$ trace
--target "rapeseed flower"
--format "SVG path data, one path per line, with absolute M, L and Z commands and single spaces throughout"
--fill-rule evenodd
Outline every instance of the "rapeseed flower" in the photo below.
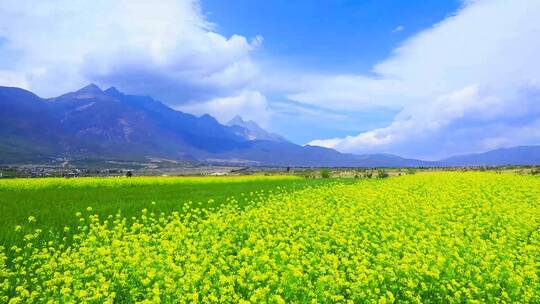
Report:
M 188 203 L 184 212 L 154 213 L 151 208 L 142 210 L 140 216 L 128 219 L 119 214 L 101 219 L 96 215 L 77 215 L 82 220 L 68 241 L 64 234 L 44 245 L 39 241 L 44 232 L 34 229 L 24 230 L 25 247 L 0 248 L 0 302 L 17 303 L 84 302 L 197 303 L 365 303 L 422 303 L 426 302 L 463 303 L 540 302 L 540 232 L 537 227 L 540 216 L 540 179 L 528 176 L 484 173 L 425 173 L 378 180 L 362 180 L 354 184 L 333 184 L 307 188 L 291 193 L 274 193 L 265 198 L 249 193 L 254 204 L 245 208 L 238 207 L 233 198 L 216 210 L 205 210 Z

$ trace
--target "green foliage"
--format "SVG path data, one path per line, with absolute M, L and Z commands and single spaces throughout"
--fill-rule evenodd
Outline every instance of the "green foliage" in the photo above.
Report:
M 377 172 L 377 178 L 385 178 L 389 177 L 389 176 L 388 172 L 384 169 L 378 169 Z
M 78 220 L 73 217 L 75 213 L 91 206 L 96 214 L 102 217 L 121 211 L 127 218 L 138 214 L 142 208 L 150 208 L 153 201 L 158 204 L 153 208 L 158 212 L 166 212 L 179 211 L 184 203 L 191 201 L 202 207 L 215 207 L 229 197 L 235 196 L 243 205 L 247 198 L 240 194 L 258 191 L 266 195 L 271 191 L 284 191 L 329 182 L 324 180 L 305 180 L 299 177 L 287 176 L 191 177 L 133 177 L 129 178 L 122 177 L 100 178 L 69 178 L 0 179 L 0 245 L 10 246 L 15 244 L 17 239 L 13 227 L 24 223 L 29 215 L 35 216 L 39 220 L 37 228 L 47 231 L 59 232 L 67 225 L 75 230 Z
M 322 178 L 329 178 L 331 177 L 331 173 L 330 170 L 325 168 L 326 169 L 321 169 L 320 174 Z
M 51 302 L 94 303 L 260 303 L 538 303 L 540 299 L 540 281 L 538 270 L 540 247 L 538 220 L 540 216 L 540 179 L 527 175 L 484 173 L 425 173 L 380 180 L 362 180 L 352 184 L 331 183 L 292 192 L 263 195 L 252 193 L 246 195 L 252 203 L 240 207 L 237 199 L 227 199 L 225 205 L 216 210 L 202 209 L 193 204 L 184 204 L 181 212 L 160 213 L 159 202 L 144 209 L 131 222 L 121 213 L 100 217 L 91 207 L 76 215 L 78 226 L 69 249 L 64 248 L 63 234 L 43 245 L 38 240 L 45 231 L 35 228 L 41 219 L 28 216 L 26 223 L 16 229 L 25 240 L 23 246 L 0 247 L 0 302 L 45 303 Z
M 412 168 L 407 168 L 407 174 L 411 175 L 416 174 L 416 169 Z

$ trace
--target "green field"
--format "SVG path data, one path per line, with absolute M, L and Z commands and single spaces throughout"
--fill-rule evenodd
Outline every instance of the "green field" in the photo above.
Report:
M 160 202 L 146 206 L 152 195 L 144 191 L 137 192 L 146 199 L 127 198 L 124 206 L 137 216 L 133 219 L 124 213 L 107 217 L 98 215 L 97 206 L 78 216 L 78 228 L 40 245 L 38 241 L 44 232 L 37 228 L 45 218 L 30 219 L 19 232 L 24 240 L 21 245 L 3 249 L 0 255 L 0 302 L 17 301 L 28 303 L 64 302 L 85 303 L 406 303 L 540 303 L 540 178 L 527 175 L 468 172 L 464 173 L 426 173 L 381 179 L 360 179 L 355 182 L 319 182 L 292 179 L 267 181 L 275 189 L 281 182 L 289 186 L 298 182 L 297 191 L 255 192 L 261 181 L 252 181 L 253 190 L 248 190 L 247 180 L 225 183 L 220 180 L 195 183 L 207 191 L 213 186 L 230 192 L 237 198 L 225 200 L 224 195 L 215 199 L 226 203 L 217 209 L 187 207 L 181 212 L 159 210 Z M 124 189 L 120 187 L 100 185 L 92 195 L 98 196 L 100 191 Z M 71 186 L 36 187 L 60 193 Z M 136 191 L 145 187 L 143 180 L 126 188 Z M 29 185 L 28 190 L 3 190 L 14 198 L 12 191 L 38 191 Z M 211 192 L 205 192 L 199 200 L 207 203 Z M 232 190 L 236 186 L 250 194 L 240 195 Z M 172 185 L 164 183 L 153 187 L 163 189 Z M 20 208 L 25 203 L 19 200 L 12 208 Z M 139 204 L 129 205 L 129 199 L 137 200 Z M 172 194 L 171 205 L 178 200 Z M 42 209 L 48 205 L 33 204 Z M 137 213 L 136 208 L 146 208 Z
M 120 211 L 128 218 L 139 214 L 143 208 L 151 208 L 156 212 L 180 211 L 184 204 L 191 202 L 198 207 L 215 207 L 234 197 L 243 204 L 251 201 L 250 194 L 255 192 L 266 195 L 274 191 L 288 191 L 310 185 L 326 183 L 331 180 L 312 180 L 289 176 L 233 176 L 229 177 L 186 177 L 76 178 L 69 179 L 61 178 L 11 179 L 0 180 L 0 245 L 8 246 L 21 243 L 20 233 L 15 232 L 15 227 L 19 225 L 26 227 L 29 215 L 37 219 L 33 228 L 41 228 L 45 233 L 62 231 L 65 227 L 75 229 L 79 221 L 75 214 L 79 212 L 87 213 L 86 208 L 91 207 L 93 213 L 103 217 Z M 41 240 L 49 239 L 46 235 Z

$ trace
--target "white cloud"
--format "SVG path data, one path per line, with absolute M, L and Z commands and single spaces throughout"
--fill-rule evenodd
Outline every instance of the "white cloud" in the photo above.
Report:
M 416 157 L 433 158 L 442 157 L 448 154 L 471 152 L 491 149 L 506 145 L 515 145 L 532 140 L 540 140 L 540 128 L 535 132 L 531 126 L 537 125 L 540 120 L 540 87 L 534 87 L 530 86 L 521 88 L 516 95 L 508 95 L 505 88 L 484 88 L 474 85 L 441 97 L 432 102 L 409 107 L 400 113 L 389 126 L 362 133 L 356 136 L 313 141 L 309 144 L 335 148 L 339 150 L 354 152 L 359 148 L 364 152 L 394 152 Z
M 199 115 L 210 114 L 222 123 L 226 123 L 232 119 L 235 115 L 239 115 L 246 120 L 252 120 L 258 123 L 262 126 L 268 126 L 272 111 L 269 109 L 267 101 L 264 95 L 257 91 L 244 90 L 237 96 L 217 98 L 206 102 L 187 104 L 176 107 L 179 110 Z
M 9 79 L 19 79 L 18 83 L 26 83 L 28 88 L 46 96 L 53 96 L 81 86 L 91 81 L 104 85 L 115 85 L 129 92 L 147 94 L 163 99 L 169 103 L 201 100 L 231 95 L 242 89 L 259 73 L 250 56 L 251 52 L 262 44 L 263 38 L 257 35 L 250 43 L 244 36 L 234 35 L 228 38 L 212 31 L 213 26 L 201 12 L 197 0 L 171 0 L 155 1 L 131 0 L 107 1 L 103 0 L 89 1 L 54 0 L 33 1 L 3 0 L 0 9 L 0 35 L 5 41 L 0 48 L 0 55 L 4 52 L 19 53 L 14 63 L 0 69 L 1 75 L 11 75 Z
M 408 102 L 412 102 L 415 96 L 403 95 L 407 90 L 403 82 L 392 79 L 376 79 L 365 76 L 357 75 L 307 75 L 300 76 L 301 80 L 300 84 L 305 88 L 298 92 L 290 94 L 287 97 L 291 100 L 327 108 L 330 104 L 332 108 L 342 110 L 363 110 L 382 107 L 398 107 Z
M 464 2 L 464 7 L 454 15 L 406 40 L 391 56 L 373 67 L 372 75 L 311 73 L 254 61 L 252 53 L 263 45 L 263 37 L 257 36 L 251 39 L 238 35 L 227 37 L 217 33 L 201 11 L 198 0 L 176 0 L 148 1 L 141 0 L 93 1 L 49 0 L 37 1 L 1 0 L 0 13 L 0 85 L 22 86 L 46 97 L 66 92 L 92 81 L 104 86 L 114 85 L 127 92 L 154 96 L 179 109 L 197 114 L 209 113 L 224 122 L 238 114 L 266 125 L 275 113 L 290 112 L 328 124 L 342 124 L 334 129 L 349 130 L 353 114 L 341 119 L 342 113 L 375 113 L 386 109 L 403 111 L 387 126 L 347 137 L 316 140 L 312 144 L 334 147 L 344 152 L 391 152 L 407 156 L 437 157 L 449 154 L 483 150 L 509 145 L 539 143 L 540 93 L 540 23 L 536 20 L 540 13 L 540 2 L 528 0 L 473 0 Z M 273 97 L 285 94 L 290 100 L 315 107 L 297 107 L 268 101 L 264 95 Z M 404 30 L 399 25 L 394 31 Z
M 359 110 L 379 106 L 400 106 L 404 109 L 389 126 L 348 137 L 314 141 L 311 143 L 349 152 L 391 152 L 409 156 L 432 158 L 450 154 L 484 150 L 508 145 L 540 143 L 540 132 L 534 130 L 540 116 L 540 97 L 538 83 L 540 79 L 540 23 L 536 20 L 540 13 L 540 2 L 521 0 L 514 1 L 494 0 L 490 1 L 468 1 L 463 9 L 453 16 L 407 40 L 391 57 L 375 66 L 373 70 L 377 77 L 351 76 L 321 76 L 303 91 L 290 95 L 291 99 L 314 104 L 332 104 L 344 109 Z
M 403 25 L 399 25 L 391 31 L 393 32 L 391 33 L 396 33 L 400 32 L 404 30 L 404 26 Z
M 29 86 L 25 78 L 26 77 L 23 77 L 18 73 L 10 71 L 4 71 L 0 70 L 0 86 L 7 86 L 18 87 L 23 88 L 28 90 Z
M 281 114 L 290 115 L 299 115 L 305 118 L 309 118 L 315 121 L 322 121 L 329 122 L 327 121 L 337 122 L 345 120 L 349 118 L 349 116 L 344 114 L 331 112 L 325 109 L 313 108 L 295 104 L 282 102 L 273 102 L 272 107 L 273 111 Z

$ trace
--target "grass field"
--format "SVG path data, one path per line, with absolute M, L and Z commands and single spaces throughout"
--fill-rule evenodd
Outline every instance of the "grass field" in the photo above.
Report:
M 74 178 L 70 179 L 60 178 L 12 179 L 0 180 L 0 245 L 8 246 L 22 243 L 21 236 L 13 229 L 19 225 L 24 227 L 30 215 L 36 219 L 35 227 L 43 230 L 45 235 L 40 239 L 47 240 L 48 231 L 55 233 L 66 228 L 75 229 L 79 221 L 75 214 L 79 212 L 85 212 L 88 207 L 92 208 L 92 213 L 104 216 L 115 214 L 120 210 L 124 216 L 129 218 L 140 214 L 141 209 L 150 208 L 156 212 L 166 212 L 179 211 L 185 203 L 192 202 L 196 207 L 216 207 L 228 198 L 234 197 L 243 204 L 250 202 L 250 193 L 255 192 L 268 194 L 272 191 L 291 190 L 306 186 L 330 182 L 327 180 L 311 180 L 290 176 L 233 176 L 229 177 L 169 177 L 97 178 Z
M 217 210 L 195 208 L 182 212 L 156 212 L 157 204 L 141 211 L 135 220 L 128 222 L 125 215 L 99 216 L 92 209 L 79 216 L 79 226 L 75 233 L 69 232 L 70 244 L 67 248 L 61 234 L 43 247 L 34 243 L 44 231 L 21 232 L 25 244 L 4 249 L 0 255 L 0 302 L 11 300 L 33 303 L 53 302 L 98 303 L 346 303 L 503 303 L 540 303 L 540 178 L 510 174 L 484 173 L 424 173 L 384 179 L 363 179 L 355 183 L 329 183 L 300 188 L 296 191 L 249 195 L 249 203 L 231 199 Z M 7 252 L 16 252 L 16 257 L 7 262 Z M 25 226 L 40 225 L 31 219 Z

